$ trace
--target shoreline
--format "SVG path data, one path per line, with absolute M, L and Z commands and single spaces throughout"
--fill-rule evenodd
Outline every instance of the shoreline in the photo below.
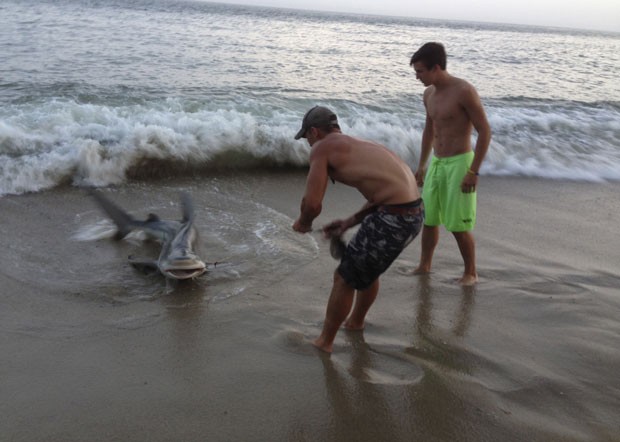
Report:
M 8 399 L 0 406 L 5 436 L 14 441 L 171 440 L 375 441 L 380 440 L 551 440 L 613 440 L 620 431 L 617 419 L 620 399 L 608 393 L 619 389 L 620 275 L 614 216 L 619 212 L 618 183 L 595 184 L 481 176 L 477 230 L 479 284 L 465 288 L 453 283 L 463 270 L 454 239 L 442 232 L 431 275 L 413 277 L 402 273 L 416 265 L 420 253 L 418 237 L 383 276 L 379 295 L 363 332 L 339 331 L 331 357 L 319 354 L 309 343 L 319 334 L 336 263 L 329 255 L 328 243 L 290 233 L 304 189 L 305 171 L 277 173 L 236 173 L 135 183 L 113 188 L 114 199 L 138 212 L 154 209 L 176 217 L 179 189 L 191 191 L 201 216 L 199 223 L 209 256 L 228 251 L 224 238 L 233 241 L 243 230 L 221 237 L 236 226 L 231 220 L 219 218 L 234 213 L 259 233 L 272 232 L 266 250 L 262 244 L 235 265 L 195 283 L 167 290 L 161 279 L 143 277 L 125 264 L 132 245 L 107 241 L 81 243 L 68 240 L 77 227 L 101 218 L 80 189 L 66 187 L 44 193 L 0 198 L 2 221 L 0 281 L 5 290 L 0 318 L 0 350 L 6 355 L 0 387 Z M 357 211 L 364 202 L 354 190 L 330 184 L 318 225 Z M 252 228 L 236 247 L 240 250 L 255 240 Z

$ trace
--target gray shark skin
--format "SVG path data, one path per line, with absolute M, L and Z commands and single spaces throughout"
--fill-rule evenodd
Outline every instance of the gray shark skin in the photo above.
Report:
M 148 236 L 161 242 L 162 246 L 158 260 L 138 259 L 130 256 L 129 261 L 135 268 L 146 271 L 158 271 L 168 279 L 183 280 L 195 278 L 206 272 L 208 266 L 194 253 L 194 246 L 197 240 L 197 232 L 193 226 L 194 212 L 191 200 L 187 193 L 181 193 L 182 211 L 182 219 L 178 221 L 160 219 L 157 215 L 151 214 L 143 221 L 134 218 L 103 195 L 104 194 L 91 188 L 88 193 L 93 197 L 104 212 L 115 224 L 117 228 L 116 239 L 119 240 L 128 235 L 131 231 L 138 230 L 144 231 Z

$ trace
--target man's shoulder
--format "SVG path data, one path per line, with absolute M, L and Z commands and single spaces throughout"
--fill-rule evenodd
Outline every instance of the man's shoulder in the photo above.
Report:
M 332 132 L 327 135 L 322 139 L 318 142 L 321 149 L 331 149 L 338 148 L 344 146 L 348 144 L 352 138 L 351 136 L 344 134 L 340 132 Z
M 471 89 L 475 90 L 474 86 L 468 81 L 464 79 L 459 77 L 451 76 L 451 84 L 453 88 L 456 88 L 460 90 L 467 90 Z
M 477 99 L 478 93 L 475 87 L 471 83 L 464 79 L 456 77 L 452 77 L 452 82 L 450 90 L 451 90 L 450 94 L 455 100 L 463 105 Z
M 315 142 L 311 149 L 311 155 L 325 155 L 330 153 L 342 146 L 346 143 L 346 136 L 340 133 L 330 133 L 322 139 Z

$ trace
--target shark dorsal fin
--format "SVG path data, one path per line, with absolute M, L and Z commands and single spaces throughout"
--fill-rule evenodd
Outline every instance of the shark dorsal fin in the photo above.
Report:
M 194 210 L 190 195 L 186 192 L 181 192 L 182 214 L 182 221 L 185 222 L 189 221 L 193 221 L 194 215 Z

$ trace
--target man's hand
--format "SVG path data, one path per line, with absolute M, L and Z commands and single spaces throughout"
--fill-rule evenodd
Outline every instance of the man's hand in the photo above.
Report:
M 468 173 L 466 173 L 462 181 L 461 185 L 461 189 L 463 193 L 472 193 L 476 191 L 476 187 L 478 179 L 478 178 L 479 177 L 474 174 Z
M 312 225 L 310 224 L 303 224 L 299 219 L 294 222 L 292 229 L 296 231 L 296 232 L 303 233 L 307 233 L 311 231 L 312 231 Z
M 426 173 L 425 169 L 419 169 L 415 172 L 415 176 L 417 183 L 417 184 L 419 187 L 423 187 L 424 183 L 425 173 Z
M 323 235 L 325 239 L 330 239 L 336 237 L 336 238 L 342 236 L 349 227 L 347 220 L 335 220 L 322 227 Z

